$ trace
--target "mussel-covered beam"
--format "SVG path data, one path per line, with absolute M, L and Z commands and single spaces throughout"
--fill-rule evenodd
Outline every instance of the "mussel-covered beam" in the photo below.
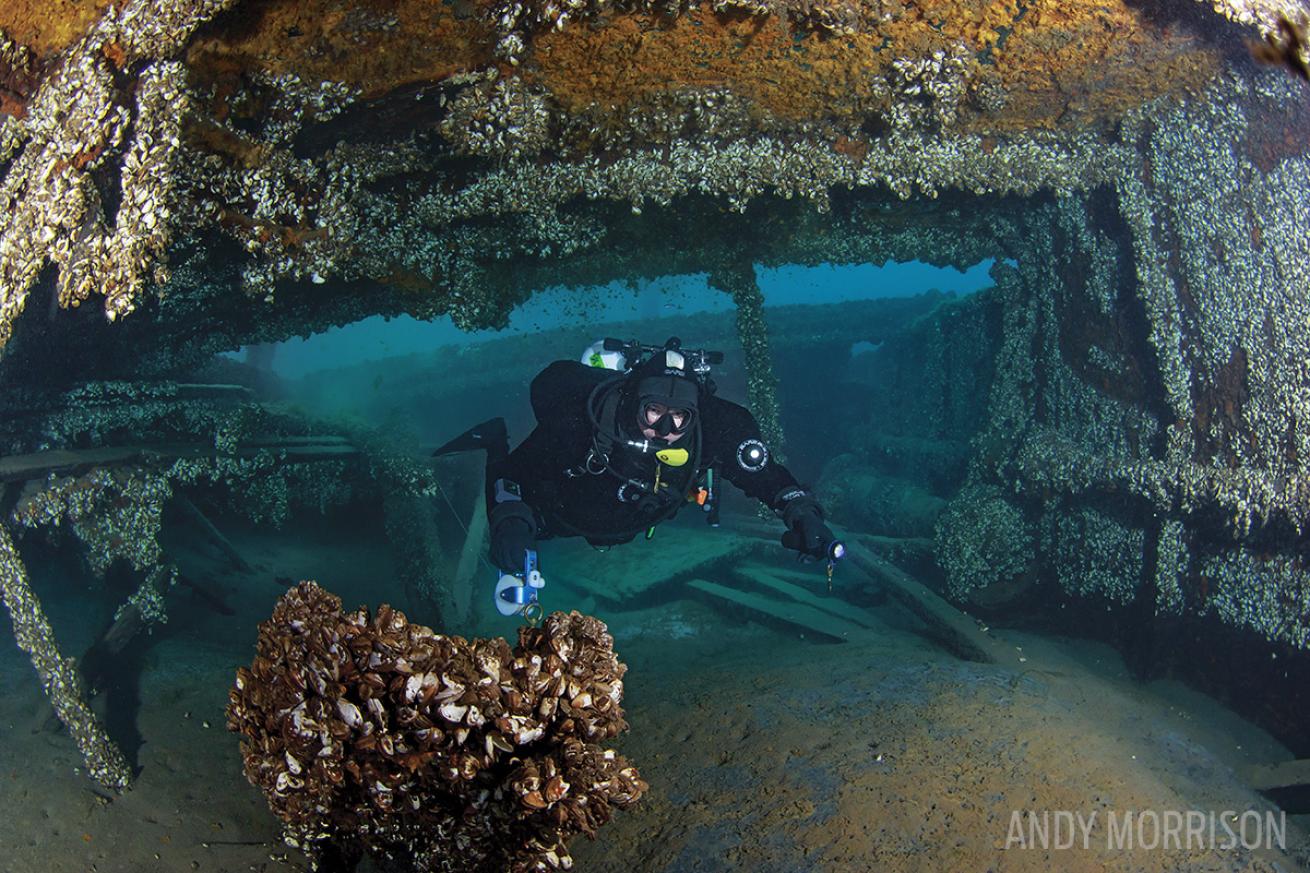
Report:
M 264 454 L 276 455 L 282 462 L 334 461 L 357 456 L 360 450 L 347 443 L 330 441 L 325 444 L 311 443 L 282 445 L 239 445 L 230 453 L 219 452 L 211 445 L 174 443 L 80 449 L 55 449 L 0 458 L 0 482 L 32 480 L 54 473 L 67 474 L 90 468 L 137 464 L 143 461 L 161 462 L 183 459 L 208 458 L 228 454 L 233 457 L 251 458 Z
M 522 261 L 549 262 L 592 248 L 603 261 L 636 237 L 610 233 L 598 204 L 639 211 L 705 197 L 734 211 L 774 194 L 826 208 L 841 189 L 889 189 L 897 196 L 1082 189 L 1103 182 L 1130 164 L 1112 133 L 1124 116 L 1153 98 L 1199 90 L 1219 73 L 1227 46 L 1202 36 L 1212 16 L 1199 4 L 1168 25 L 1123 0 L 999 5 L 975 0 L 876 3 L 586 3 L 287 0 L 133 0 L 121 8 L 95 3 L 38 17 L 31 2 L 7 4 L 0 17 L 11 50 L 0 51 L 1 197 L 12 209 L 0 263 L 0 343 L 6 339 L 48 262 L 59 306 L 76 307 L 100 295 L 110 319 L 157 305 L 165 316 L 155 334 L 274 340 L 324 320 L 400 310 L 424 317 L 448 313 L 464 327 L 500 324 L 523 286 L 493 280 L 502 267 Z M 291 284 L 319 288 L 296 324 L 271 325 L 242 337 L 194 317 L 206 311 L 257 321 Z M 219 263 L 232 265 L 234 276 L 217 277 Z
M 35 593 L 29 584 L 26 571 L 7 527 L 0 522 L 0 587 L 19 647 L 30 656 L 43 689 L 49 698 L 59 719 L 68 729 L 84 758 L 88 774 L 101 785 L 116 791 L 123 791 L 131 783 L 131 770 L 121 751 L 114 743 L 87 704 L 81 677 L 74 661 L 60 655 L 53 630 Z
M 726 265 L 709 274 L 710 285 L 731 295 L 735 304 L 738 338 L 744 352 L 747 377 L 747 399 L 760 427 L 761 434 L 779 461 L 783 460 L 783 437 L 776 391 L 777 379 L 774 373 L 770 354 L 767 327 L 764 317 L 764 300 L 752 263 L 740 262 Z
M 1035 434 L 1017 447 L 1012 458 L 994 473 L 1021 486 L 1023 493 L 1044 497 L 1097 498 L 1122 505 L 1135 500 L 1146 512 L 1187 520 L 1191 526 L 1204 530 L 1208 541 L 1234 544 L 1293 543 L 1304 546 L 1310 536 L 1310 486 L 1303 477 L 1271 477 L 1253 469 L 1229 469 L 1194 463 L 1146 459 L 1124 460 L 1094 455 L 1052 432 Z

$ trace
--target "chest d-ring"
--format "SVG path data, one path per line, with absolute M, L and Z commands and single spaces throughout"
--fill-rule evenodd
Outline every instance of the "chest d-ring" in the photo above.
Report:
M 608 456 L 592 448 L 589 452 L 584 462 L 584 467 L 589 474 L 596 475 L 600 475 L 604 473 L 608 466 Z

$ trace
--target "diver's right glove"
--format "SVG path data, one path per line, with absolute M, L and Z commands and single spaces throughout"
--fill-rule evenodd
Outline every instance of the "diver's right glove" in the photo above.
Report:
M 830 546 L 837 538 L 824 522 L 822 511 L 817 501 L 807 493 L 802 492 L 786 502 L 782 512 L 782 519 L 789 529 L 782 535 L 781 542 L 784 547 L 794 550 L 809 558 L 820 559 L 831 559 L 829 552 Z
M 490 539 L 490 560 L 497 568 L 507 573 L 522 574 L 524 570 L 526 553 L 535 548 L 536 522 L 531 508 L 519 499 L 498 503 L 489 513 Z

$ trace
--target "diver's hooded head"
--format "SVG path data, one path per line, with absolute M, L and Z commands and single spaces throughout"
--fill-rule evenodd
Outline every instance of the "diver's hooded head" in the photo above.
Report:
M 622 386 L 622 401 L 619 412 L 619 420 L 625 430 L 630 430 L 635 438 L 641 438 L 642 428 L 649 428 L 662 438 L 673 433 L 680 439 L 697 427 L 702 388 L 696 376 L 689 368 L 686 359 L 679 351 L 665 348 L 640 364 L 629 373 Z M 647 414 L 648 409 L 666 410 L 652 421 Z

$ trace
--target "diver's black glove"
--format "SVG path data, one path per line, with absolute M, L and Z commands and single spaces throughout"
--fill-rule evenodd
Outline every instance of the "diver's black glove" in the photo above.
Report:
M 794 550 L 805 556 L 820 559 L 827 559 L 829 545 L 837 538 L 824 522 L 822 511 L 817 501 L 809 494 L 802 494 L 788 501 L 782 512 L 782 517 L 789 530 L 782 535 L 781 542 L 784 547 Z
M 490 536 L 490 558 L 493 565 L 505 572 L 521 575 L 524 571 L 525 556 L 526 550 L 535 550 L 536 523 L 531 508 L 521 501 L 515 500 L 497 504 L 489 514 Z

